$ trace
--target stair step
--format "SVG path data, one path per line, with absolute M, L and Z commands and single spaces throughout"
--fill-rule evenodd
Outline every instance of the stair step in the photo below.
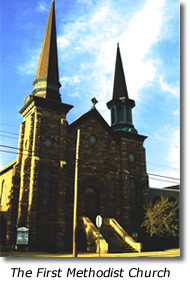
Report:
M 130 245 L 126 243 L 120 235 L 115 231 L 113 227 L 104 223 L 103 224 L 100 230 L 103 236 L 108 244 L 108 248 L 109 252 L 136 252 Z

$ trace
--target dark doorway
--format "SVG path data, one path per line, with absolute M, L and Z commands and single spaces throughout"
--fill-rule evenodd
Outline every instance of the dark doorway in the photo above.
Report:
M 85 216 L 89 217 L 90 220 L 94 223 L 95 223 L 96 216 L 99 214 L 99 195 L 98 190 L 94 187 L 88 187 L 85 192 Z

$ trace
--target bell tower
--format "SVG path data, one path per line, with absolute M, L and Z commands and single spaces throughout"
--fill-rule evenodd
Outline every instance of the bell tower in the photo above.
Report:
M 55 2 L 52 1 L 51 7 L 40 57 L 35 80 L 33 83 L 34 88 L 31 95 L 26 96 L 24 105 L 20 111 L 24 119 L 21 125 L 19 148 L 22 154 L 18 154 L 18 161 L 20 165 L 20 186 L 18 210 L 17 223 L 17 227 L 22 226 L 27 226 L 30 230 L 30 247 L 35 249 L 40 248 L 46 249 L 63 247 L 64 236 L 65 232 L 65 224 L 66 190 L 65 186 L 66 164 L 65 160 L 66 152 L 67 124 L 66 115 L 73 106 L 68 104 L 62 103 L 59 91 L 60 87 L 58 65 L 57 40 L 56 32 L 55 11 Z
M 125 78 L 120 52 L 119 43 L 117 46 L 116 62 L 115 67 L 114 83 L 113 90 L 113 95 L 112 100 L 107 103 L 107 107 L 111 110 L 111 127 L 112 127 L 114 131 L 120 131 L 131 132 L 137 134 L 137 130 L 135 128 L 133 124 L 132 115 L 132 109 L 135 105 L 135 101 L 130 99 L 129 100 L 128 93 Z

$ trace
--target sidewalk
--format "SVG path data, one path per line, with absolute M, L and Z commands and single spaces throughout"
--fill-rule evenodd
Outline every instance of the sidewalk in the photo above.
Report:
M 124 258 L 128 257 L 132 258 L 147 257 L 157 258 L 162 257 L 180 257 L 180 249 L 169 249 L 171 250 L 160 251 L 150 252 L 130 253 L 115 253 L 101 254 L 101 258 Z M 59 253 L 31 252 L 19 252 L 13 251 L 15 252 L 4 252 L 0 253 L 1 258 L 2 257 L 38 257 L 47 258 L 45 257 L 52 258 L 62 258 L 60 257 L 68 258 L 72 258 L 72 254 L 63 253 Z M 99 254 L 97 253 L 79 253 L 77 257 L 80 258 L 99 258 Z

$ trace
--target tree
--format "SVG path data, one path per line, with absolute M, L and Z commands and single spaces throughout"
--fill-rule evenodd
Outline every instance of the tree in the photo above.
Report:
M 145 215 L 144 220 L 141 226 L 145 228 L 146 232 L 152 237 L 154 236 L 161 237 L 179 237 L 179 203 L 178 201 L 174 202 L 170 202 L 169 203 L 168 198 L 161 197 L 161 201 L 157 202 L 153 205 L 152 202 L 148 202 L 146 206 L 144 207 L 145 211 Z

